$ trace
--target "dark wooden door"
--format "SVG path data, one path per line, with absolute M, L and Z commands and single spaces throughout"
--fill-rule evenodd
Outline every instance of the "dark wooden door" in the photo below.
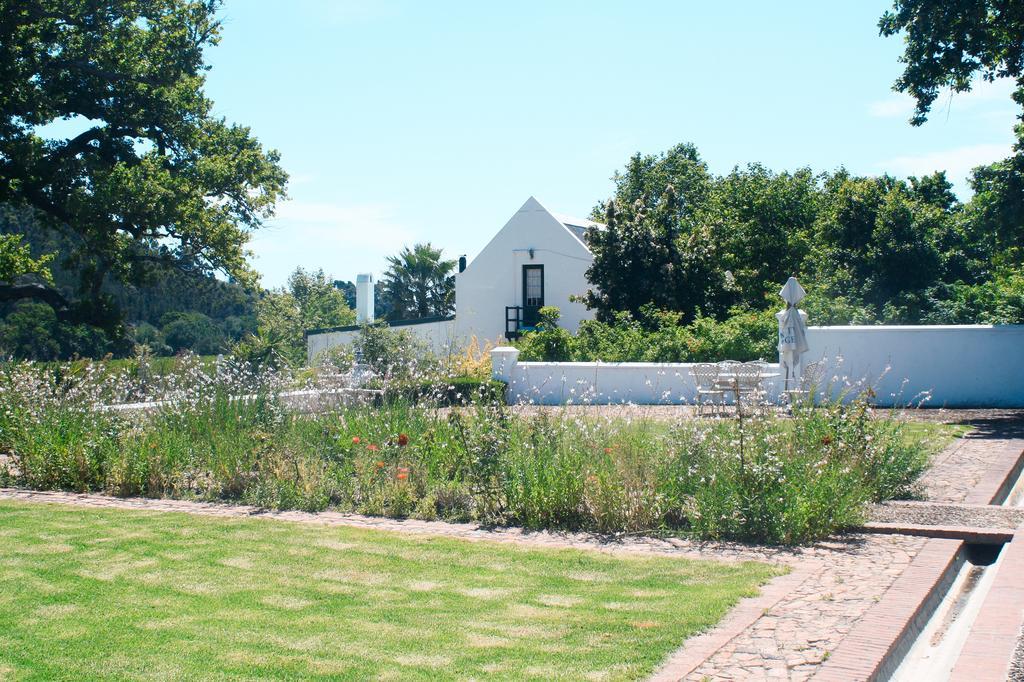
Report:
M 536 326 L 539 318 L 539 310 L 544 304 L 544 265 L 523 265 L 523 326 L 530 327 Z

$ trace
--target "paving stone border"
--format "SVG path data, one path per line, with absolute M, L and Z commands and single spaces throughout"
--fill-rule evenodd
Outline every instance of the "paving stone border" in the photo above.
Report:
M 894 671 L 940 601 L 964 559 L 964 541 L 932 538 L 928 545 L 876 606 L 871 609 L 819 670 L 816 680 L 850 681 L 883 679 Z M 941 491 L 938 502 L 961 501 L 969 505 L 1001 503 L 1011 490 L 1024 465 L 1024 441 L 1020 437 L 1020 423 L 1012 422 L 1002 429 L 969 434 L 955 445 L 926 476 L 926 489 Z M 963 485 L 948 485 L 959 468 L 962 481 L 970 481 L 974 484 L 967 490 Z M 1014 633 L 1020 632 L 1020 614 L 1015 614 Z M 1004 660 L 1012 658 L 1013 646 Z
M 861 532 L 883 534 L 916 536 L 932 538 L 955 539 L 974 544 L 981 544 L 1000 545 L 1009 542 L 1014 538 L 1015 530 L 1011 528 L 991 528 L 987 527 L 921 524 L 870 522 L 860 527 Z
M 1016 528 L 1024 522 L 1024 508 L 969 504 L 910 501 L 895 501 L 872 505 L 868 514 L 870 522 L 897 523 L 905 523 L 922 525 Z
M 868 611 L 831 657 L 822 666 L 815 679 L 827 682 L 853 682 L 863 680 L 887 679 L 896 668 L 952 583 L 964 560 L 961 541 L 948 539 L 930 539 L 911 565 L 893 584 L 879 603 Z

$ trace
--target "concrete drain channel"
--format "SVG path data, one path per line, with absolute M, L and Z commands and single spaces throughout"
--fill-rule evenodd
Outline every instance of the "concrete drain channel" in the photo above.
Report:
M 949 680 L 987 595 L 996 579 L 1004 555 L 1005 533 L 994 532 L 983 538 L 983 542 L 966 542 L 951 572 L 954 576 L 931 615 L 889 679 L 899 682 L 909 682 Z M 1015 509 L 1024 507 L 1024 476 L 1020 474 L 1002 504 L 994 508 Z

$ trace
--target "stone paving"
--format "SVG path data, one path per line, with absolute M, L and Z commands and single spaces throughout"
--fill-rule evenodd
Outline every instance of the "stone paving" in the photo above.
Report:
M 892 583 L 907 567 L 927 540 L 900 536 L 881 536 L 876 538 L 863 538 L 855 551 L 836 551 L 823 553 L 809 560 L 815 564 L 806 579 L 764 612 L 753 624 L 683 677 L 687 680 L 711 680 L 715 681 L 773 679 L 806 680 L 816 672 L 819 665 L 847 634 L 867 609 L 879 601 Z
M 889 502 L 881 504 L 873 505 L 869 508 L 868 516 L 871 521 L 887 523 L 900 523 L 929 526 L 936 525 L 949 525 L 1012 529 L 1024 524 L 1024 508 L 961 504 L 955 503 L 906 502 Z
M 974 430 L 935 457 L 931 467 L 922 480 L 923 497 L 930 502 L 967 502 L 971 492 L 1001 458 L 1006 449 L 1020 448 L 1024 438 L 1024 420 L 1013 411 L 1006 414 L 971 421 Z
M 687 680 L 783 679 L 804 680 L 814 675 L 828 652 L 832 652 L 873 604 L 879 601 L 927 542 L 924 538 L 895 535 L 863 540 L 860 552 L 834 553 L 800 585 L 693 670 L 682 676 Z M 921 483 L 929 502 L 958 503 L 970 499 L 972 492 L 1003 458 L 1007 450 L 1020 452 L 1024 445 L 1024 424 L 1016 413 L 1001 414 L 983 413 L 973 424 L 975 430 L 940 453 Z M 890 543 L 878 543 L 884 537 Z
M 700 639 L 722 640 L 711 654 L 693 661 L 694 645 L 684 645 L 660 672 L 659 679 L 713 680 L 756 679 L 807 680 L 871 607 L 885 597 L 885 593 L 924 547 L 927 539 L 895 535 L 849 535 L 805 548 L 770 548 L 727 543 L 701 543 L 675 538 L 630 537 L 610 539 L 582 533 L 530 532 L 519 529 L 484 529 L 475 525 L 389 519 L 338 513 L 265 512 L 249 507 L 170 500 L 121 499 L 96 495 L 0 489 L 0 499 L 6 499 L 220 516 L 247 516 L 295 522 L 350 526 L 389 531 L 447 536 L 479 541 L 511 542 L 544 547 L 563 547 L 606 552 L 648 552 L 682 557 L 732 561 L 755 560 L 779 563 L 791 567 L 792 573 L 775 581 L 785 581 L 785 590 L 734 632 L 736 624 L 730 617 Z M 1001 452 L 1024 445 L 1022 423 L 996 415 L 978 415 L 993 418 L 977 422 L 978 431 L 942 452 L 922 483 L 930 501 L 961 502 L 970 499 L 971 489 L 984 479 Z

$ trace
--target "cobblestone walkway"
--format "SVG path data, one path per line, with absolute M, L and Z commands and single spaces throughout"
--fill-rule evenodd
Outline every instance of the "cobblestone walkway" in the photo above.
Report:
M 894 535 L 862 539 L 858 551 L 800 558 L 798 563 L 821 562 L 810 570 L 806 580 L 781 599 L 694 669 L 684 673 L 692 662 L 688 661 L 660 679 L 711 680 L 715 682 L 740 679 L 762 680 L 775 679 L 804 680 L 814 675 L 827 653 L 832 652 L 870 608 L 879 601 L 927 542 L 925 538 Z M 1004 415 L 981 414 L 971 434 L 953 444 L 937 456 L 932 467 L 921 481 L 928 501 L 946 503 L 981 502 L 971 497 L 993 473 L 1000 474 L 1008 453 L 1019 453 L 1024 447 L 1024 424 L 1016 413 Z M 683 660 L 688 644 L 675 655 Z
M 1005 417 L 995 417 L 972 422 L 975 430 L 957 441 L 937 456 L 929 470 L 922 479 L 924 497 L 930 502 L 975 502 L 985 504 L 988 500 L 969 500 L 971 493 L 987 474 L 991 474 L 995 465 L 1006 456 L 1007 451 L 1019 452 L 1024 442 L 1024 419 L 1012 414 Z

